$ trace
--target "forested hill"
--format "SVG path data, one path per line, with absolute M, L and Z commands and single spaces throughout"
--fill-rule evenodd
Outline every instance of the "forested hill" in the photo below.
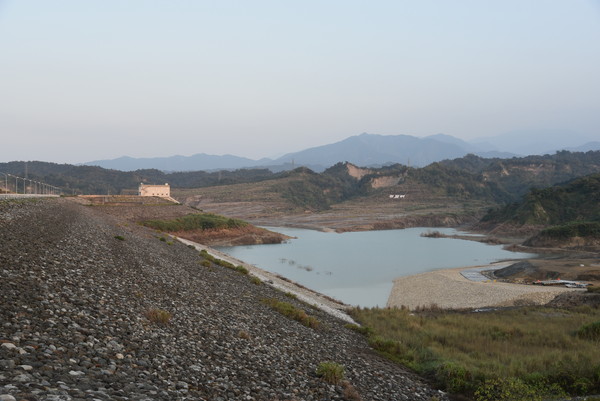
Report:
M 519 201 L 531 188 L 543 188 L 595 173 L 600 173 L 600 151 L 580 152 L 562 151 L 552 155 L 505 159 L 486 158 L 470 155 L 460 158 L 431 164 L 422 168 L 410 168 L 400 164 L 379 168 L 362 169 L 347 163 L 339 163 L 322 173 L 315 173 L 305 168 L 288 172 L 274 173 L 266 169 L 243 169 L 234 171 L 165 173 L 158 170 L 141 170 L 126 172 L 91 166 L 79 166 L 41 162 L 13 162 L 0 164 L 0 172 L 23 176 L 63 188 L 67 193 L 84 194 L 116 194 L 135 191 L 141 182 L 157 184 L 168 183 L 175 188 L 197 188 L 220 185 L 259 182 L 269 180 L 286 197 L 296 203 L 318 209 L 349 199 L 383 192 L 402 193 L 418 190 L 422 192 L 462 199 L 477 199 L 502 204 Z
M 261 181 L 273 177 L 274 173 L 267 169 L 255 169 L 213 172 L 183 172 L 167 173 L 154 169 L 140 170 L 129 172 L 102 168 L 95 166 L 80 166 L 34 161 L 27 162 L 17 161 L 19 162 L 0 163 L 0 172 L 3 172 L 23 177 L 27 174 L 29 179 L 40 181 L 59 187 L 65 190 L 67 194 L 120 194 L 124 191 L 136 191 L 140 183 L 157 184 L 169 183 L 174 187 L 191 188 Z
M 515 225 L 561 225 L 577 221 L 600 222 L 600 174 L 594 174 L 576 179 L 566 184 L 554 186 L 543 189 L 532 189 L 521 202 L 513 203 L 489 212 L 482 220 L 482 222 L 493 224 L 509 223 Z

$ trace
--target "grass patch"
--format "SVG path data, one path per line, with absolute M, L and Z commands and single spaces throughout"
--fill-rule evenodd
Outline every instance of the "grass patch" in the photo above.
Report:
M 356 332 L 361 334 L 367 336 L 371 335 L 373 333 L 373 329 L 369 327 L 365 326 L 360 326 L 356 324 L 352 324 L 350 323 L 345 325 L 345 327 Z
M 121 241 L 123 241 L 126 239 L 123 236 L 119 235 L 115 235 L 114 238 Z
M 600 310 L 588 307 L 563 310 L 540 307 L 525 308 L 482 313 L 463 313 L 448 311 L 430 311 L 414 314 L 404 309 L 354 309 L 350 314 L 364 326 L 372 328 L 372 332 L 367 331 L 370 344 L 382 354 L 432 379 L 441 387 L 450 392 L 463 394 L 478 400 L 506 399 L 517 400 L 535 400 L 531 394 L 545 399 L 563 395 L 581 395 L 598 393 L 600 389 L 600 349 L 597 336 L 600 329 Z
M 169 324 L 172 317 L 171 313 L 167 311 L 160 309 L 153 308 L 145 312 L 145 317 L 151 322 L 155 324 L 161 325 L 165 325 Z
M 316 369 L 315 373 L 325 381 L 328 383 L 338 385 L 344 378 L 345 374 L 345 370 L 344 366 L 334 362 L 329 361 L 325 362 L 321 362 Z
M 247 226 L 247 222 L 218 215 L 209 213 L 194 213 L 172 220 L 149 220 L 141 222 L 142 225 L 165 232 L 174 232 L 198 230 L 218 229 L 229 228 L 237 228 Z
M 243 266 L 239 265 L 235 267 L 235 270 L 240 273 L 245 275 L 249 274 L 249 270 Z
M 238 338 L 248 340 L 251 338 L 250 334 L 245 330 L 240 330 L 238 333 Z
M 262 282 L 258 277 L 254 276 L 253 275 L 250 279 L 251 283 L 252 283 L 256 285 L 261 285 L 262 283 Z
M 320 323 L 316 318 L 307 314 L 303 310 L 298 308 L 287 302 L 279 301 L 273 298 L 268 298 L 261 301 L 283 315 L 293 319 L 308 327 L 315 329 L 319 327 Z

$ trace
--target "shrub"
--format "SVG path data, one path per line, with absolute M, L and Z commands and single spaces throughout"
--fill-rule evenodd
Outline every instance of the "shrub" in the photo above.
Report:
M 463 366 L 456 363 L 449 362 L 442 365 L 436 372 L 436 377 L 439 382 L 444 384 L 450 392 L 456 393 L 468 390 L 472 377 L 471 372 Z
M 201 265 L 205 267 L 209 267 L 211 266 L 211 262 L 208 260 L 203 260 L 201 263 Z
M 581 326 L 577 332 L 577 336 L 584 339 L 595 341 L 600 341 L 600 321 L 591 323 Z
M 315 373 L 325 381 L 331 384 L 337 384 L 341 382 L 344 378 L 345 370 L 344 366 L 334 362 L 329 361 L 325 362 L 321 362 L 316 369 Z
M 528 385 L 521 380 L 516 378 L 509 378 L 507 379 L 499 379 L 487 380 L 481 387 L 476 390 L 475 394 L 477 401 L 542 401 L 542 396 L 536 392 L 536 389 Z
M 124 237 L 120 235 L 117 235 L 113 237 L 116 239 L 122 241 L 126 240 L 125 239 Z
M 172 317 L 171 313 L 167 311 L 160 309 L 153 308 L 145 312 L 145 316 L 150 322 L 161 325 L 167 325 L 170 321 Z
M 258 285 L 262 284 L 262 282 L 258 277 L 254 276 L 252 276 L 250 280 L 253 284 Z
M 447 236 L 439 231 L 435 230 L 433 231 L 429 230 L 420 234 L 421 237 L 430 238 L 444 238 Z
M 160 237 L 159 240 L 163 242 L 167 242 L 166 241 L 165 237 Z
M 590 293 L 600 293 L 600 286 L 588 286 L 587 288 L 587 292 Z

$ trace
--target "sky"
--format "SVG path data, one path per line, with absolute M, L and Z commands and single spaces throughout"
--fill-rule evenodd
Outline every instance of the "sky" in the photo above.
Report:
M 76 163 L 122 156 L 149 157 L 196 154 L 231 154 L 258 159 L 331 143 L 362 133 L 424 136 L 443 133 L 467 140 L 521 130 L 571 130 L 600 141 L 600 0 L 381 0 L 377 1 L 355 0 L 194 0 L 0 0 L 0 161 L 29 160 Z

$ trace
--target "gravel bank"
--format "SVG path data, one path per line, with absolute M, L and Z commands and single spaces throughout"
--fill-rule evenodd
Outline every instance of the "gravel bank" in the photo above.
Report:
M 268 285 L 252 285 L 248 276 L 218 266 L 204 267 L 197 251 L 178 242 L 163 242 L 151 231 L 132 224 L 120 224 L 97 208 L 85 207 L 65 199 L 0 203 L 0 395 L 5 399 L 30 400 L 332 400 L 355 399 L 343 394 L 343 388 L 325 383 L 313 373 L 320 362 L 332 360 L 345 366 L 348 380 L 366 400 L 447 400 L 445 395 L 433 389 L 416 376 L 378 356 L 370 350 L 363 337 L 344 327 L 344 321 L 292 299 Z M 275 312 L 261 302 L 262 298 L 275 298 L 293 303 L 321 321 L 320 329 L 308 328 Z M 163 326 L 151 323 L 144 314 L 154 307 L 172 313 L 172 323 Z
M 428 307 L 432 305 L 446 309 L 457 308 L 478 308 L 498 306 L 529 305 L 540 305 L 548 303 L 558 295 L 565 292 L 577 290 L 563 288 L 526 285 L 497 282 L 484 282 L 472 281 L 466 278 L 461 274 L 462 270 L 483 268 L 483 265 L 469 268 L 446 269 L 409 276 L 396 279 L 387 303 L 387 307 L 398 307 L 405 306 L 412 310 L 421 307 Z

